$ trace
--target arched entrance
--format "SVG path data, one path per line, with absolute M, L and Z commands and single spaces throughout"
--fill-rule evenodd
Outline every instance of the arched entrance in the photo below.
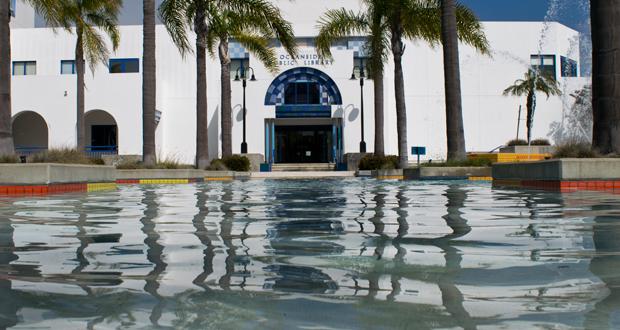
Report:
M 276 107 L 276 118 L 266 119 L 265 149 L 266 159 L 271 163 L 337 163 L 341 161 L 343 148 L 342 137 L 342 122 L 340 118 L 332 118 L 332 105 L 342 105 L 341 94 L 335 82 L 325 73 L 317 69 L 306 67 L 301 67 L 288 70 L 276 77 L 268 88 L 265 98 L 265 105 Z
M 115 118 L 107 112 L 102 110 L 90 110 L 85 115 L 86 143 L 86 152 L 92 156 L 98 156 L 118 153 L 118 127 Z
M 12 130 L 16 152 L 20 155 L 26 155 L 46 151 L 48 148 L 48 127 L 44 117 L 33 111 L 23 111 L 14 116 L 12 122 Z

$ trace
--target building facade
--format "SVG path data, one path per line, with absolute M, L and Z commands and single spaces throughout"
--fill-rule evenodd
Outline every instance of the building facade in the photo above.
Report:
M 326 9 L 344 7 L 354 10 L 361 10 L 359 0 L 339 0 L 291 1 L 274 0 L 285 16 L 293 24 L 299 47 L 299 57 L 291 58 L 282 48 L 276 47 L 281 72 L 274 75 L 237 43 L 231 42 L 232 78 L 247 69 L 246 116 L 248 153 L 264 154 L 268 163 L 339 162 L 344 154 L 358 152 L 362 134 L 362 98 L 363 94 L 364 137 L 369 153 L 374 150 L 373 80 L 367 80 L 361 89 L 359 79 L 351 80 L 352 73 L 358 74 L 365 57 L 363 35 L 346 38 L 333 45 L 333 60 L 320 59 L 314 47 L 318 19 Z M 558 23 L 530 22 L 484 22 L 484 28 L 491 46 L 492 56 L 481 55 L 470 47 L 461 44 L 461 69 L 465 134 L 468 151 L 489 151 L 516 137 L 520 105 L 525 119 L 525 99 L 502 96 L 504 89 L 518 79 L 534 64 L 554 74 L 562 86 L 565 96 L 539 99 L 532 137 L 546 138 L 553 122 L 560 122 L 572 103 L 570 94 L 588 82 L 579 76 L 579 33 Z M 32 9 L 18 2 L 12 24 L 13 96 L 13 127 L 16 147 L 24 153 L 48 148 L 73 147 L 76 143 L 76 81 L 74 60 L 75 37 L 63 30 L 48 29 Z M 141 93 L 142 37 L 140 1 L 129 1 L 121 18 L 121 44 L 117 51 L 111 54 L 108 65 L 99 65 L 86 76 L 86 121 L 88 150 L 94 152 L 110 152 L 125 155 L 139 155 L 142 151 L 142 103 Z M 164 26 L 159 24 L 157 28 L 157 150 L 159 157 L 174 158 L 185 163 L 193 163 L 195 155 L 196 117 L 195 112 L 196 79 L 195 61 L 192 55 L 183 58 L 172 42 Z M 446 133 L 442 50 L 420 42 L 407 41 L 403 62 L 406 92 L 408 137 L 409 146 L 426 146 L 427 159 L 444 159 L 446 152 Z M 221 151 L 220 73 L 219 60 L 211 58 L 208 65 L 209 152 L 212 158 L 218 158 Z M 396 120 L 392 63 L 388 61 L 385 72 L 385 149 L 387 154 L 397 154 Z M 243 133 L 243 82 L 233 80 L 233 152 L 240 153 Z M 525 137 L 524 120 L 519 137 Z

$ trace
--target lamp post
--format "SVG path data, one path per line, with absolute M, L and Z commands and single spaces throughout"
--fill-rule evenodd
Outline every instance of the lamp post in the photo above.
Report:
M 360 153 L 366 153 L 366 143 L 364 137 L 364 82 L 366 78 L 365 71 L 364 63 L 364 59 L 360 58 L 360 66 L 354 66 L 352 75 L 351 76 L 351 80 L 358 80 L 354 71 L 359 70 L 360 92 L 361 101 L 360 105 L 361 117 L 361 134 L 360 149 Z
M 241 154 L 247 154 L 246 129 L 246 96 L 247 78 L 247 74 L 246 72 L 251 70 L 252 74 L 250 80 L 251 81 L 256 81 L 254 70 L 253 68 L 248 66 L 247 71 L 243 64 L 236 70 L 235 81 L 242 81 L 243 93 L 243 140 L 241 146 Z

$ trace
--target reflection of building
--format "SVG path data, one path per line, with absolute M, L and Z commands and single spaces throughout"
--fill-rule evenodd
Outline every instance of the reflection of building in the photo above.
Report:
M 304 1 L 274 0 L 293 24 L 300 48 L 298 57 L 292 58 L 277 46 L 280 74 L 272 75 L 238 43 L 231 42 L 232 71 L 251 65 L 255 70 L 257 81 L 248 81 L 248 152 L 264 154 L 271 162 L 335 162 L 348 152 L 357 152 L 360 140 L 360 94 L 358 82 L 350 80 L 354 65 L 366 55 L 363 37 L 345 38 L 333 46 L 334 61 L 320 58 L 314 48 L 313 37 L 317 34 L 316 21 L 325 9 L 344 6 L 354 10 L 359 8 L 359 0 L 327 0 Z M 542 70 L 551 72 L 571 91 L 577 87 L 579 52 L 577 32 L 557 23 L 551 23 L 539 50 L 543 22 L 489 22 L 484 25 L 494 53 L 493 57 L 481 56 L 467 46 L 461 52 L 464 111 L 467 143 L 470 150 L 490 150 L 514 137 L 518 106 L 524 101 L 500 96 L 503 89 L 521 76 L 530 65 L 540 66 Z M 23 152 L 45 148 L 66 146 L 75 144 L 75 70 L 73 60 L 74 38 L 63 31 L 56 33 L 47 28 L 31 28 L 45 25 L 31 10 L 19 1 L 13 25 L 13 112 L 17 147 Z M 95 74 L 86 76 L 86 98 L 87 142 L 91 151 L 130 154 L 141 154 L 141 46 L 140 7 L 128 2 L 121 18 L 122 39 L 119 50 L 111 56 L 109 68 L 99 64 Z M 157 149 L 191 163 L 195 150 L 195 62 L 190 58 L 183 60 L 171 42 L 164 27 L 160 24 L 157 29 L 158 73 L 158 118 Z M 432 158 L 444 157 L 445 131 L 441 50 L 419 43 L 408 43 L 404 59 L 409 135 L 409 145 L 426 145 Z M 211 156 L 216 157 L 219 149 L 220 121 L 219 62 L 213 59 L 208 63 L 209 131 Z M 386 152 L 393 154 L 397 152 L 392 71 L 392 64 L 388 63 L 385 76 Z M 561 118 L 562 102 L 558 97 L 546 102 L 539 102 L 534 137 L 545 137 L 550 123 Z M 239 153 L 242 134 L 241 84 L 233 81 L 233 151 Z M 372 81 L 366 83 L 365 136 L 369 151 L 373 150 L 374 137 Z M 29 132 L 30 138 L 23 138 L 24 131 Z

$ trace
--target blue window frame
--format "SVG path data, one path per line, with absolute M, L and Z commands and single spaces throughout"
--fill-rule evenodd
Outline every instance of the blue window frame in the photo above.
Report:
M 531 66 L 533 70 L 537 70 L 543 74 L 553 78 L 553 79 L 557 79 L 556 72 L 556 55 L 531 55 Z
M 310 105 L 317 105 L 321 104 L 321 96 L 320 85 L 316 82 L 294 82 L 288 84 L 285 89 L 285 104 Z
M 14 17 L 15 17 L 16 9 L 16 0 L 11 0 L 10 3 L 10 15 Z
M 13 75 L 16 76 L 32 75 L 36 75 L 36 61 L 14 61 L 13 64 Z
M 139 59 L 135 58 L 131 58 L 129 59 L 109 59 L 109 73 L 113 74 L 120 73 L 140 73 L 140 63 Z
M 561 73 L 562 77 L 577 77 L 578 75 L 578 66 L 577 61 L 571 59 L 563 56 L 561 56 Z
M 76 74 L 76 70 L 75 61 L 73 60 L 61 60 L 61 74 L 63 75 L 67 75 Z

